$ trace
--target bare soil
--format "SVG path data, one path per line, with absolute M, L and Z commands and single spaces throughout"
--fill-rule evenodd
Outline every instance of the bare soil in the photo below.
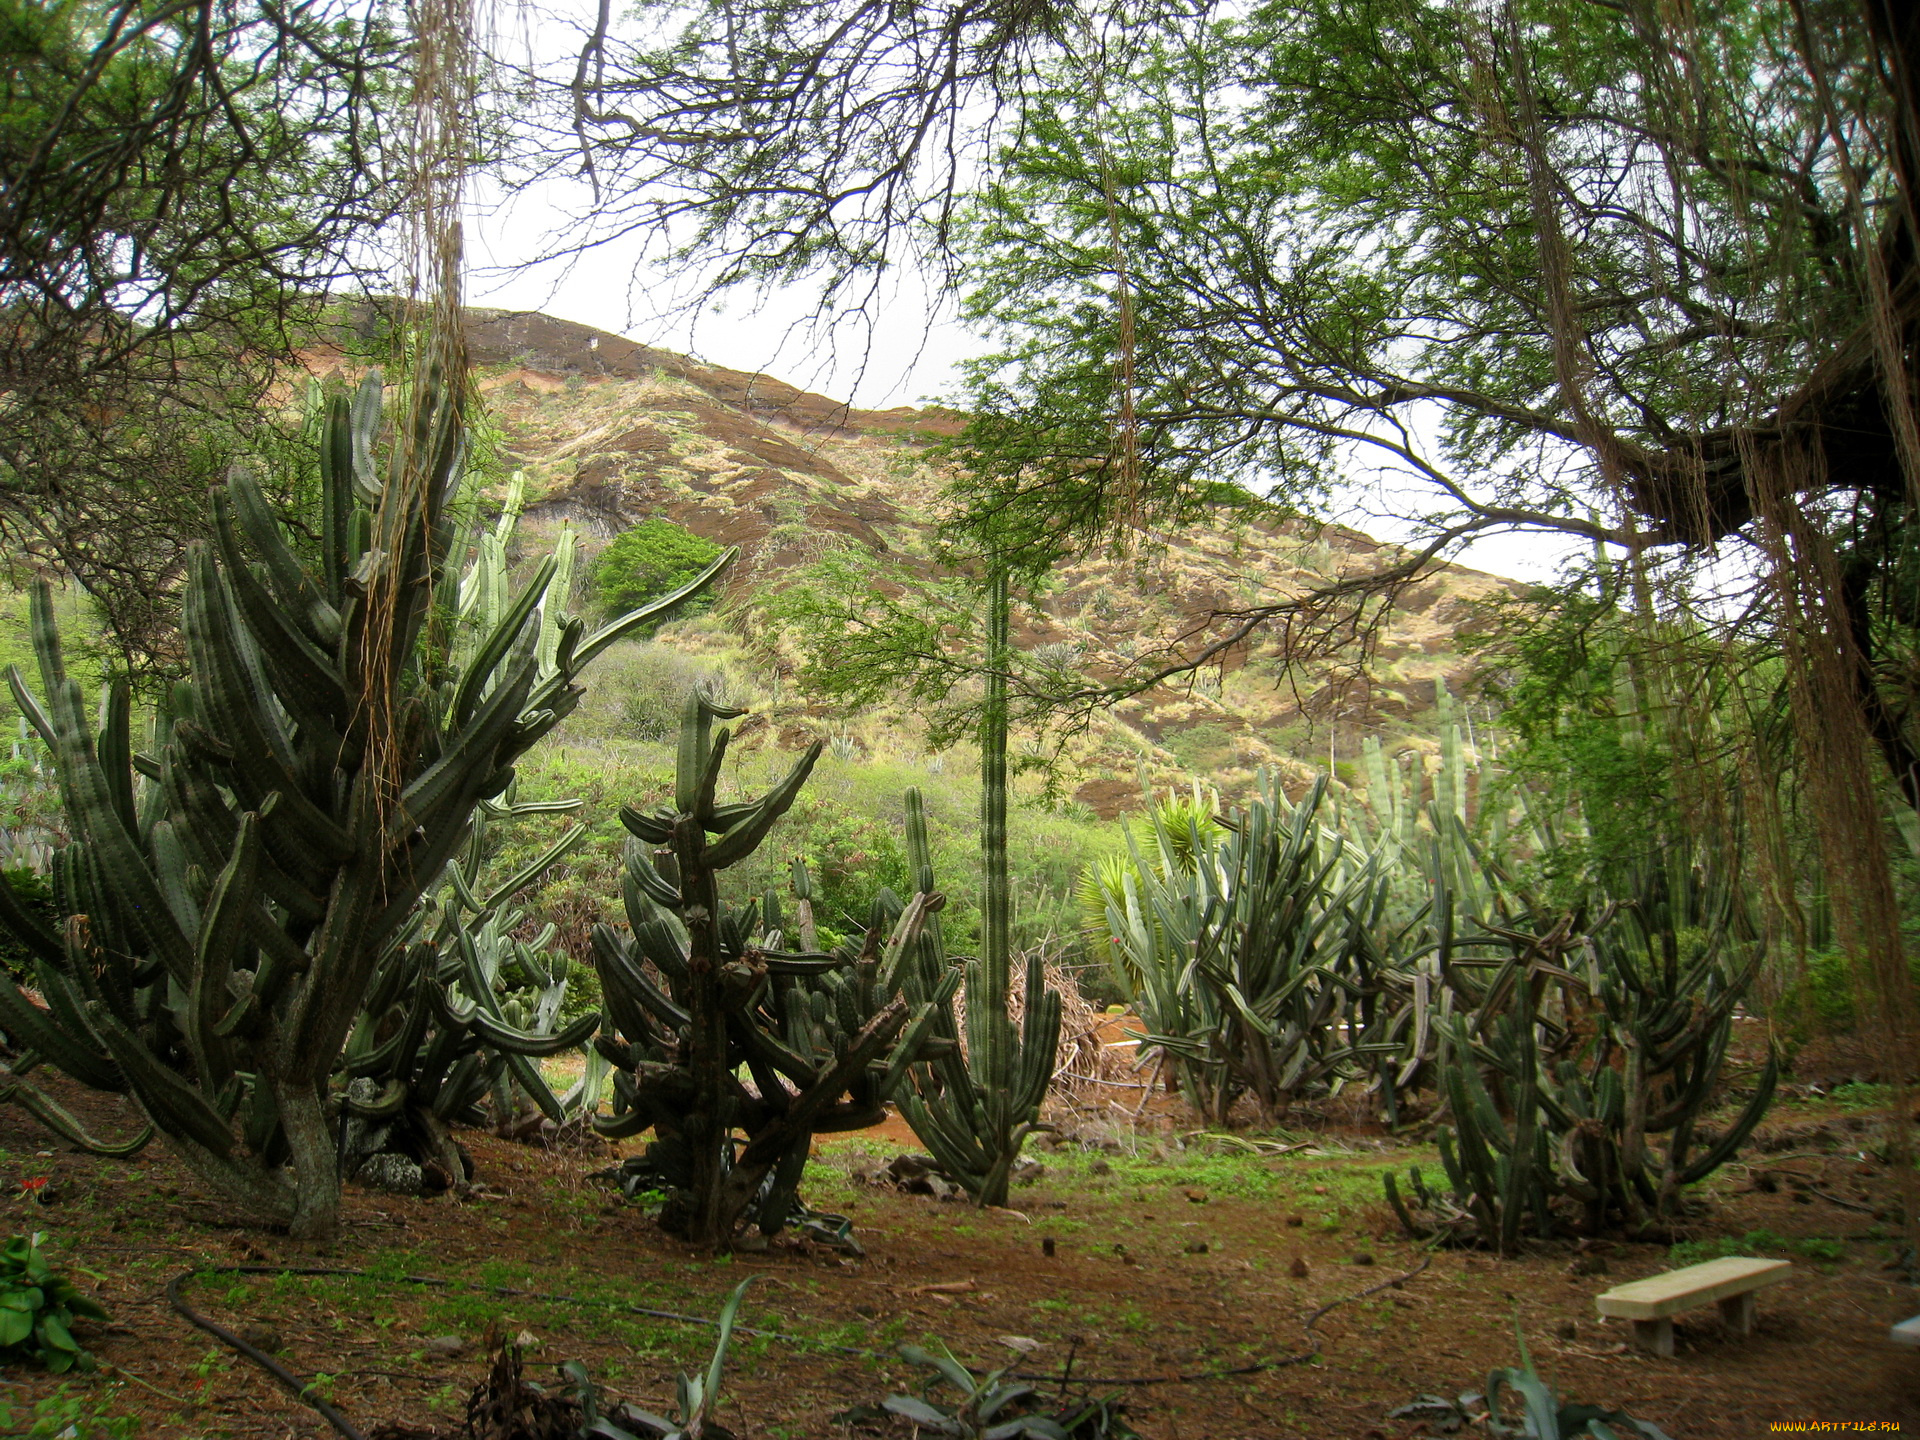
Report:
M 1575 1274 L 1576 1246 L 1545 1246 L 1518 1260 L 1423 1250 L 1400 1236 L 1380 1198 L 1380 1171 L 1433 1160 L 1430 1149 L 1348 1131 L 1294 1136 L 1291 1154 L 1250 1154 L 1235 1142 L 1179 1135 L 1177 1116 L 1082 1124 L 1078 1139 L 1034 1152 L 1043 1173 L 1016 1191 L 1013 1210 L 984 1212 L 867 1183 L 866 1177 L 911 1139 L 899 1125 L 822 1144 L 806 1193 L 814 1206 L 852 1217 L 864 1258 L 797 1241 L 719 1259 L 689 1252 L 590 1175 L 615 1153 L 550 1152 L 469 1133 L 481 1185 L 471 1196 L 420 1200 L 350 1189 L 342 1239 L 320 1247 L 247 1227 L 199 1197 L 190 1178 L 158 1147 L 131 1164 L 66 1153 L 15 1109 L 0 1113 L 0 1229 L 47 1232 L 50 1255 L 101 1299 L 115 1320 L 84 1335 L 103 1369 L 70 1382 L 65 1401 L 104 1418 L 129 1417 L 141 1437 L 306 1437 L 333 1434 L 319 1417 L 171 1310 L 164 1289 L 182 1271 L 214 1266 L 341 1266 L 390 1278 L 201 1273 L 182 1286 L 190 1305 L 223 1325 L 275 1331 L 282 1363 L 329 1397 L 363 1431 L 394 1420 L 454 1433 L 491 1324 L 532 1335 L 527 1373 L 551 1380 L 560 1361 L 582 1360 L 596 1380 L 652 1410 L 671 1406 L 674 1374 L 703 1364 L 712 1331 L 628 1307 L 710 1318 L 739 1279 L 754 1275 L 741 1323 L 785 1337 L 742 1336 L 729 1361 L 721 1420 L 742 1437 L 910 1433 L 851 1429 L 835 1415 L 918 1382 L 892 1347 L 937 1336 L 968 1362 L 1058 1375 L 1071 1359 L 1074 1390 L 1122 1394 L 1130 1423 L 1145 1437 L 1393 1437 L 1426 1433 L 1385 1413 L 1423 1393 L 1480 1389 L 1490 1369 L 1516 1363 L 1516 1325 L 1560 1398 L 1622 1408 L 1683 1440 L 1762 1436 L 1776 1420 L 1920 1424 L 1920 1355 L 1888 1344 L 1887 1325 L 1920 1311 L 1920 1297 L 1891 1260 L 1894 1180 L 1868 1149 L 1874 1119 L 1829 1101 L 1782 1104 L 1752 1150 L 1708 1185 L 1692 1230 L 1701 1239 L 1769 1231 L 1800 1248 L 1791 1280 L 1762 1293 L 1756 1335 L 1725 1336 L 1711 1307 L 1683 1318 L 1671 1361 L 1628 1351 L 1623 1327 L 1595 1319 L 1594 1295 L 1672 1264 L 1666 1245 L 1615 1244 L 1598 1249 L 1605 1274 Z M 63 1381 L 17 1367 L 0 1374 L 0 1401 L 25 1414 Z M 122 1119 L 117 1102 L 75 1092 L 62 1097 L 106 1127 Z M 1313 1348 L 1301 1320 L 1321 1305 L 1370 1290 L 1319 1320 Z M 427 1340 L 452 1335 L 471 1348 L 458 1357 L 434 1354 Z

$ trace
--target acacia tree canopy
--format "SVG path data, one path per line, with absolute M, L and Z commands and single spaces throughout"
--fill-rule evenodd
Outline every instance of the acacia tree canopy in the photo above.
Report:
M 153 663 L 169 649 L 171 594 L 184 541 L 200 531 L 203 489 L 247 442 L 238 415 L 250 412 L 329 292 L 379 268 L 369 242 L 402 200 L 401 170 L 384 115 L 403 92 L 405 47 L 379 5 L 347 0 L 181 5 L 162 0 L 0 0 L 0 392 L 0 528 L 12 548 L 68 570 L 100 600 L 129 661 Z

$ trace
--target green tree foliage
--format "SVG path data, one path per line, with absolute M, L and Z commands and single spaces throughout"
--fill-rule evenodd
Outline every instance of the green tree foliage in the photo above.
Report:
M 403 198 L 388 119 L 398 112 L 407 51 L 382 6 L 323 0 L 290 8 L 246 3 L 184 7 L 147 0 L 6 0 L 0 7 L 0 389 L 0 531 L 10 550 L 66 567 L 103 607 L 126 659 L 165 666 L 179 659 L 172 623 L 185 544 L 206 533 L 201 496 L 234 456 L 258 450 L 263 430 L 256 404 L 332 290 L 382 263 L 366 243 Z
M 600 554 L 591 573 L 595 602 L 608 614 L 624 614 L 685 586 L 721 554 L 721 547 L 664 518 L 653 517 L 617 536 Z M 703 593 L 662 616 L 662 620 L 683 617 L 711 608 L 711 594 Z

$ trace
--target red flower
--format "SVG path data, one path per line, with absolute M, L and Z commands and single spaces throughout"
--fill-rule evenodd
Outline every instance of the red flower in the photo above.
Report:
M 20 1182 L 20 1188 L 23 1194 L 28 1194 L 38 1191 L 50 1183 L 50 1177 L 43 1176 L 25 1179 Z

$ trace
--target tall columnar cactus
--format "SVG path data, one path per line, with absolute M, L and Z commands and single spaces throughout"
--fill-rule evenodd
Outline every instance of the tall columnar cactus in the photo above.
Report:
M 917 1135 L 977 1206 L 1005 1205 L 1013 1166 L 1027 1137 L 1038 1126 L 1040 1109 L 1053 1073 L 1060 1023 L 1060 995 L 1047 989 L 1039 954 L 1029 956 L 1025 980 L 1025 1011 L 1018 1032 L 1008 1013 L 1011 964 L 1010 894 L 1007 863 L 1007 774 L 1009 630 L 1010 605 L 1007 573 L 997 566 L 988 580 L 988 678 L 981 728 L 982 773 L 981 830 L 983 890 L 980 958 L 966 964 L 966 1051 L 956 1048 L 916 1068 L 913 1086 L 900 1092 L 899 1106 Z M 914 868 L 919 902 L 932 896 L 931 861 L 917 792 L 909 791 L 909 862 Z M 939 965 L 945 958 L 936 932 L 924 940 L 921 963 Z M 949 1016 L 934 1033 L 945 1039 L 955 1029 Z
M 508 788 L 516 760 L 578 702 L 577 673 L 599 651 L 649 615 L 641 611 L 588 636 L 581 620 L 566 619 L 545 662 L 535 621 L 556 567 L 545 562 L 462 666 L 450 662 L 446 634 L 458 535 L 446 507 L 464 469 L 463 356 L 444 338 L 419 383 L 408 431 L 396 441 L 384 483 L 375 464 L 382 393 L 377 378 L 328 404 L 320 442 L 321 500 L 312 553 L 304 556 L 248 475 L 237 473 L 212 496 L 215 542 L 190 554 L 182 624 L 192 676 L 164 697 L 153 753 L 133 753 L 127 686 L 114 685 L 96 734 L 77 683 L 65 673 L 47 589 L 35 591 L 32 620 L 46 703 L 11 671 L 13 696 L 55 756 L 74 838 L 55 867 L 69 920 L 56 934 L 0 899 L 0 917 L 34 949 L 44 1010 L 11 985 L 0 985 L 0 1027 L 41 1060 L 96 1088 L 129 1093 L 194 1173 L 257 1220 L 319 1237 L 336 1230 L 340 1177 L 327 1087 L 391 940 L 467 838 L 474 808 Z
M 797 796 L 823 748 L 816 742 L 777 786 L 757 800 L 723 805 L 715 798 L 730 732 L 711 723 L 743 713 L 714 705 L 696 691 L 683 717 L 673 806 L 653 813 L 622 809 L 628 840 L 624 892 L 630 937 L 596 926 L 593 950 L 613 1033 L 603 1032 L 595 1046 L 615 1067 L 615 1112 L 594 1123 L 609 1138 L 655 1131 L 647 1158 L 657 1184 L 670 1193 L 662 1223 L 698 1244 L 725 1248 L 748 1222 L 770 1236 L 786 1225 L 813 1135 L 876 1124 L 952 988 L 913 1001 L 901 992 L 905 965 L 938 898 L 919 896 L 899 913 L 889 941 L 884 923 L 872 926 L 859 952 L 784 951 L 778 934 L 762 926 L 758 903 L 730 910 L 719 899 L 717 875 L 755 852 Z

